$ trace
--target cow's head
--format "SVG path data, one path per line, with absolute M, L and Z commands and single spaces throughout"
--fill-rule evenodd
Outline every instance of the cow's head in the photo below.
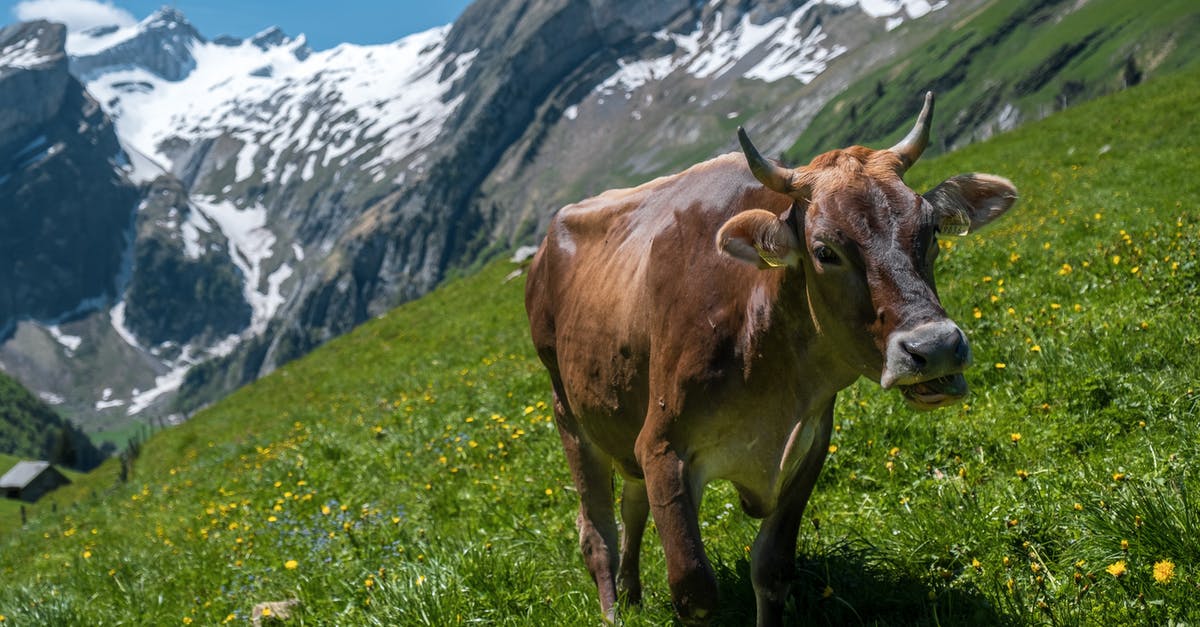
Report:
M 765 269 L 792 267 L 803 273 L 812 320 L 838 348 L 837 360 L 870 378 L 877 378 L 884 388 L 898 387 L 910 404 L 925 410 L 945 405 L 966 395 L 967 386 L 962 374 L 972 356 L 965 336 L 940 305 L 934 280 L 934 262 L 939 250 L 937 235 L 960 235 L 983 226 L 1009 209 L 1017 197 L 1015 187 L 1005 178 L 984 174 L 966 174 L 952 177 L 921 196 L 903 183 L 904 172 L 919 158 L 928 142 L 934 94 L 930 93 L 913 129 L 898 145 L 883 151 L 856 146 L 819 155 L 807 167 L 787 168 L 764 159 L 741 128 L 738 136 L 752 172 L 765 187 L 793 198 L 793 208 L 781 215 L 752 208 L 730 219 L 719 231 L 716 244 L 729 255 Z

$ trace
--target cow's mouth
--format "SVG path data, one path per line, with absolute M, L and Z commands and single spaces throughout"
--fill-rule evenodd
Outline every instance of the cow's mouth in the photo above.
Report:
M 898 386 L 905 399 L 916 408 L 926 410 L 941 407 L 962 398 L 966 395 L 968 388 L 965 378 L 961 373 L 956 373 L 916 383 Z

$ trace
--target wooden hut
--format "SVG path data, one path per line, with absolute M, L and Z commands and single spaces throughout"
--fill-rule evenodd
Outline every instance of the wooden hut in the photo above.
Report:
M 0 494 L 7 498 L 22 500 L 31 503 L 35 502 L 45 494 L 63 485 L 69 484 L 70 480 L 48 462 L 44 461 L 19 461 L 0 478 Z

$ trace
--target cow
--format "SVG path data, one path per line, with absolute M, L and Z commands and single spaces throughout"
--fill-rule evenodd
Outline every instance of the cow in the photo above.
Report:
M 639 553 L 648 513 L 653 515 L 664 551 L 671 599 L 681 622 L 706 625 L 717 607 L 717 585 L 702 543 L 698 517 L 704 485 L 719 478 L 733 483 L 745 513 L 763 519 L 750 554 L 758 625 L 780 625 L 791 578 L 801 517 L 829 448 L 835 395 L 862 376 L 899 391 L 911 406 L 923 411 L 956 402 L 968 392 L 963 372 L 972 359 L 967 339 L 941 306 L 933 279 L 938 235 L 960 235 L 989 223 L 1014 205 L 1017 189 L 1004 177 L 977 173 L 954 176 L 922 195 L 908 188 L 902 177 L 927 147 L 934 97 L 930 91 L 910 133 L 886 151 L 855 146 L 822 154 L 796 169 L 763 158 L 742 128 L 737 129 L 741 149 L 630 189 L 612 190 L 558 210 L 529 269 L 525 298 L 533 344 L 550 377 L 556 424 L 579 498 L 579 543 L 605 618 L 615 622 L 618 600 L 640 603 Z M 614 515 L 614 470 L 622 475 L 620 541 Z

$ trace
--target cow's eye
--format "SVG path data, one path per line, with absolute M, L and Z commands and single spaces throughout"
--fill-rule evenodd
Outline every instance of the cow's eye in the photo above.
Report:
M 817 245 L 814 249 L 814 257 L 823 264 L 836 264 L 840 261 L 838 256 L 830 247 L 823 245 Z

